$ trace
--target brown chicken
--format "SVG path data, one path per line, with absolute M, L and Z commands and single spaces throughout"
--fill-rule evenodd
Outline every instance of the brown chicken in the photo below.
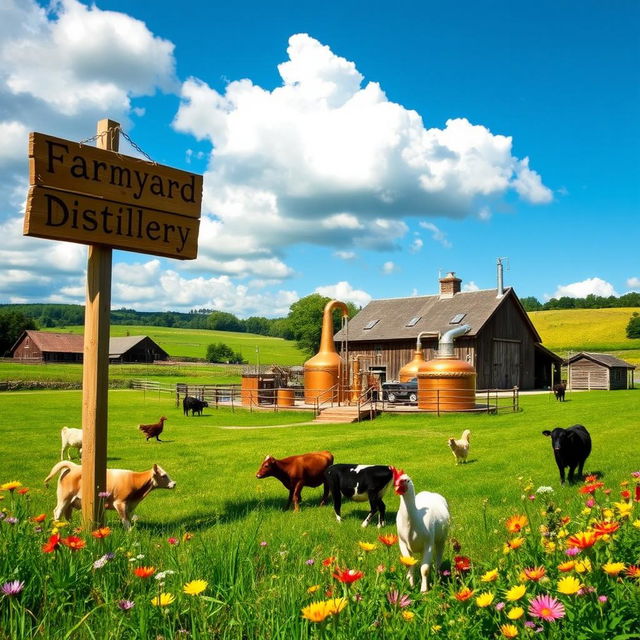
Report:
M 151 438 L 155 437 L 158 442 L 162 442 L 159 437 L 163 430 L 164 422 L 168 419 L 164 416 L 160 418 L 158 423 L 150 424 L 140 424 L 139 428 L 146 436 L 146 443 Z

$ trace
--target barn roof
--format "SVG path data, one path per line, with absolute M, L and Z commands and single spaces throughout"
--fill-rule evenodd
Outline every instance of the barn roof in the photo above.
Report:
M 635 369 L 635 366 L 617 357 L 607 354 L 587 352 L 581 352 L 567 359 L 567 364 L 572 364 L 581 359 L 587 359 L 607 367 L 608 368 L 618 368 Z
M 416 339 L 419 333 L 425 331 L 433 331 L 443 333 L 462 324 L 469 324 L 471 329 L 467 336 L 476 336 L 501 305 L 510 300 L 515 303 L 532 333 L 536 343 L 542 341 L 512 288 L 506 288 L 503 297 L 497 298 L 497 289 L 492 289 L 457 293 L 450 297 L 435 295 L 373 300 L 348 322 L 348 341 L 402 340 Z M 335 334 L 334 339 L 339 341 L 347 337 L 342 329 Z

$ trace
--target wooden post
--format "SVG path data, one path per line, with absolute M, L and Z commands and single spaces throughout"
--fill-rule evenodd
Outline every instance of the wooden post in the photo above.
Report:
M 87 531 L 103 524 L 103 500 L 99 498 L 99 493 L 106 491 L 106 468 L 107 446 L 109 338 L 111 294 L 112 248 L 100 245 L 89 245 L 88 254 L 84 341 L 82 421 L 83 438 L 82 461 L 82 511 L 84 527 Z M 98 121 L 97 134 L 108 132 L 97 139 L 97 148 L 118 152 L 119 124 L 108 119 Z

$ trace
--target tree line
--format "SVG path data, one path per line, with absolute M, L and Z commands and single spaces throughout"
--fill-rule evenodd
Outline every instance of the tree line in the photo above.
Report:
M 526 311 L 537 311 L 571 309 L 585 309 L 608 308 L 633 307 L 640 307 L 640 292 L 630 292 L 618 297 L 612 296 L 604 297 L 590 294 L 583 298 L 576 298 L 565 296 L 558 298 L 551 298 L 548 302 L 542 303 L 535 297 L 532 296 L 519 299 Z

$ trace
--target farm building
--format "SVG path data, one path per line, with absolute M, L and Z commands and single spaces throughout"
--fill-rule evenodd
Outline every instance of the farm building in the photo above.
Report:
M 608 390 L 613 390 L 633 388 L 633 374 L 635 366 L 611 355 L 598 353 L 580 352 L 567 360 L 569 389 Z
M 350 320 L 347 327 L 337 332 L 334 337 L 337 347 L 345 357 L 344 342 L 347 338 L 348 359 L 358 356 L 363 370 L 379 377 L 381 381 L 397 379 L 399 370 L 413 359 L 418 335 L 422 332 L 442 333 L 467 323 L 472 328 L 465 336 L 455 339 L 455 356 L 473 364 L 477 370 L 477 389 L 518 387 L 522 389 L 547 388 L 559 381 L 562 358 L 542 346 L 540 337 L 512 288 L 499 286 L 495 289 L 474 291 L 461 291 L 461 279 L 450 273 L 439 280 L 440 292 L 436 295 L 376 300 L 372 301 Z M 437 335 L 426 335 L 421 339 L 425 360 L 433 359 L 438 342 Z
M 69 333 L 55 333 L 26 330 L 19 338 L 10 351 L 11 357 L 22 362 L 74 362 L 81 363 L 83 359 L 83 336 Z M 109 345 L 109 359 L 111 363 L 153 362 L 155 360 L 167 360 L 169 356 L 166 352 L 147 336 L 131 336 L 129 337 L 110 338 Z

